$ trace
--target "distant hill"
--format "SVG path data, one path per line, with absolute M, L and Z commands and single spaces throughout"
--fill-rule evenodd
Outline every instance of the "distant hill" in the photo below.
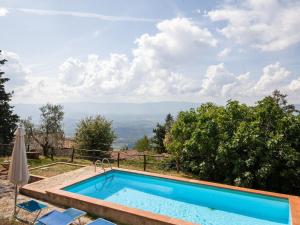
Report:
M 64 125 L 66 136 L 70 137 L 74 136 L 76 125 L 80 120 L 86 116 L 91 116 L 100 114 L 113 121 L 113 127 L 118 137 L 114 145 L 117 148 L 127 145 L 131 147 L 137 139 L 145 135 L 152 136 L 152 130 L 158 122 L 162 122 L 167 114 L 170 113 L 175 116 L 180 112 L 180 111 L 198 107 L 201 103 L 181 102 L 156 102 L 154 103 L 64 103 L 63 105 L 65 114 Z M 25 118 L 31 116 L 35 123 L 39 123 L 39 108 L 42 105 L 36 104 L 15 104 L 15 111 L 21 118 Z

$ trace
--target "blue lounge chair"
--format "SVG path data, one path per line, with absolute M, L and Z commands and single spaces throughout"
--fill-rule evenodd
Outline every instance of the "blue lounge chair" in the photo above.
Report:
M 73 208 L 70 208 L 66 209 L 63 213 L 70 216 L 75 220 L 78 219 L 79 224 L 81 224 L 80 217 L 84 216 L 85 214 L 86 216 L 86 212 L 84 212 L 84 211 Z
M 34 224 L 39 216 L 42 210 L 48 207 L 46 205 L 34 200 L 28 200 L 30 201 L 23 202 L 16 205 L 17 206 L 17 210 L 15 215 L 14 215 L 16 219 L 20 220 L 21 221 L 30 222 L 28 223 Z M 18 216 L 18 215 L 21 209 L 27 212 L 28 213 L 33 214 L 35 213 L 36 215 L 33 220 L 34 221 L 26 221 Z
M 80 225 L 81 224 L 80 219 L 80 217 L 85 215 L 87 213 L 85 212 L 74 208 L 70 208 L 62 212 L 60 212 L 56 210 L 54 210 L 44 215 L 37 220 L 38 222 L 34 225 L 67 225 L 72 224 L 77 218 Z
M 118 225 L 102 218 L 98 218 L 98 219 L 87 224 L 88 225 Z

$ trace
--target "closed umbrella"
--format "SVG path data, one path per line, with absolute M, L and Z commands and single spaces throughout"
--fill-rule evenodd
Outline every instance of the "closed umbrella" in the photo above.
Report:
M 12 154 L 11 159 L 8 176 L 9 181 L 15 185 L 15 193 L 14 216 L 16 212 L 17 195 L 18 191 L 18 185 L 22 186 L 23 185 L 27 184 L 29 179 L 29 174 L 27 162 L 26 151 L 25 143 L 24 139 L 25 131 L 23 127 L 19 126 L 16 130 L 14 134 L 15 134 L 15 140 Z

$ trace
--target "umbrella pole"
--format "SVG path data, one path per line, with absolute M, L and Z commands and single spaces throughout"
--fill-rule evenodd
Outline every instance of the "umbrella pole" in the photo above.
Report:
M 17 193 L 18 191 L 17 184 L 15 184 L 15 193 L 14 206 L 14 215 L 13 213 L 14 217 L 16 216 L 16 212 L 17 198 Z

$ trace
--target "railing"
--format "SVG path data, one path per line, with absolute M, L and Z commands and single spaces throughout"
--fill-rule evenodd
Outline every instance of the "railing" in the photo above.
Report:
M 106 162 L 104 161 L 108 162 L 108 163 L 110 167 L 111 170 L 112 168 L 111 164 L 108 158 L 103 158 L 101 162 L 102 167 L 105 172 L 104 162 Z
M 130 164 L 137 165 L 141 165 L 142 169 L 147 172 L 148 166 L 165 167 L 172 167 L 174 163 L 171 163 L 171 159 L 169 162 L 165 162 L 162 160 L 170 159 L 170 158 L 171 157 L 167 155 L 157 154 L 142 153 L 136 154 L 130 154 L 130 155 L 125 152 L 118 151 L 120 152 L 117 152 L 117 160 L 116 158 L 117 167 L 124 167 L 121 165 L 123 162 L 123 166 L 126 162 L 130 161 Z
M 103 158 L 101 162 L 101 160 L 96 160 L 94 164 L 95 172 L 96 172 L 97 165 L 99 162 L 101 166 L 104 172 L 105 172 L 104 162 L 107 161 L 110 167 L 111 170 L 112 168 L 111 164 L 108 158 Z
M 154 168 L 167 169 L 175 168 L 175 167 L 167 154 L 161 154 L 141 153 L 137 152 L 133 154 L 128 154 L 132 151 L 105 151 L 97 149 L 88 149 L 68 148 L 63 149 L 57 149 L 57 157 L 62 157 L 66 158 L 70 157 L 70 161 L 73 162 L 77 159 L 83 159 L 91 161 L 94 163 L 98 160 L 102 161 L 104 158 L 108 158 L 113 165 L 119 168 L 133 168 L 142 170 L 146 171 Z M 0 144 L 0 157 L 8 157 L 12 154 L 13 144 Z M 29 150 L 29 146 L 27 146 L 27 151 Z
M 72 148 L 70 157 L 70 161 L 73 162 L 77 159 L 84 159 L 91 160 L 94 164 L 98 160 L 102 161 L 105 158 L 109 158 L 110 162 L 114 163 L 116 167 L 120 168 L 125 167 L 129 164 L 138 167 L 142 170 L 146 171 L 154 167 L 164 167 L 168 168 L 175 167 L 172 162 L 164 162 L 171 157 L 166 154 L 157 154 L 143 153 L 129 154 L 125 151 L 108 151 L 110 152 L 94 149 L 91 150 L 83 149 Z
M 94 170 L 96 173 L 97 164 L 99 163 L 102 167 L 103 169 L 102 162 L 100 160 L 96 160 L 94 163 Z
M 110 151 L 106 151 L 95 149 L 90 149 L 92 150 L 86 149 L 82 149 L 72 148 L 71 157 L 71 162 L 73 162 L 75 158 L 81 159 L 85 159 L 93 161 L 94 163 L 98 160 L 102 160 L 104 158 L 109 156 L 110 155 Z

